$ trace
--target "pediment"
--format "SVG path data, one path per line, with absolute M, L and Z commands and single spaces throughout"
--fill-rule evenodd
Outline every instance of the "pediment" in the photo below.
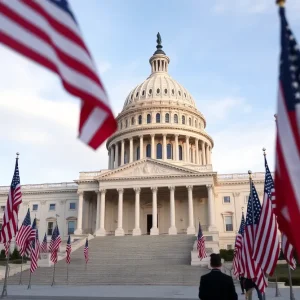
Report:
M 185 168 L 179 167 L 168 163 L 155 160 L 147 158 L 147 159 L 142 160 L 128 164 L 119 168 L 106 173 L 99 177 L 99 179 L 120 178 L 136 177 L 167 176 L 173 176 L 193 174 L 199 173 L 196 171 Z

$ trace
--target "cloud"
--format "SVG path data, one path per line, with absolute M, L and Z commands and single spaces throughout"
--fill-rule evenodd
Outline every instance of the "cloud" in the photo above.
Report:
M 207 120 L 212 123 L 223 121 L 229 117 L 233 113 L 238 113 L 236 112 L 247 114 L 252 111 L 252 106 L 247 103 L 245 99 L 237 97 L 226 97 L 222 99 L 200 101 L 203 112 Z

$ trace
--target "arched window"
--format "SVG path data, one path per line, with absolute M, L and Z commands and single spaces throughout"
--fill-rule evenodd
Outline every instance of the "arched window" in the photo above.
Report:
M 156 152 L 157 150 L 156 157 L 158 159 L 162 159 L 162 144 L 160 143 L 158 143 L 157 146 Z
M 151 123 L 151 114 L 147 114 L 147 122 L 148 124 Z
M 133 116 L 131 120 L 131 125 L 134 125 L 135 123 L 135 118 Z
M 136 160 L 139 160 L 140 158 L 140 147 L 138 146 L 136 150 Z
M 182 116 L 182 124 L 185 124 L 185 116 Z
M 179 154 L 179 160 L 183 160 L 182 146 L 180 144 L 178 148 Z
M 157 113 L 156 116 L 156 123 L 160 123 L 160 113 Z
M 195 126 L 197 129 L 197 120 L 195 120 Z
M 146 157 L 151 158 L 151 144 L 147 144 L 146 149 Z
M 167 144 L 167 159 L 171 159 L 173 158 L 172 155 L 173 157 L 172 153 L 173 155 L 172 150 L 172 144 L 168 143 L 170 144 Z
M 165 123 L 169 123 L 170 119 L 169 121 L 169 113 L 166 113 L 165 116 Z
M 189 126 L 193 125 L 192 124 L 192 121 L 190 117 L 189 119 Z
M 129 127 L 128 126 L 128 120 L 126 118 L 125 124 L 125 128 Z
M 139 115 L 138 118 L 138 123 L 139 125 L 142 124 L 142 115 Z
M 178 115 L 176 113 L 174 116 L 174 123 L 178 123 Z

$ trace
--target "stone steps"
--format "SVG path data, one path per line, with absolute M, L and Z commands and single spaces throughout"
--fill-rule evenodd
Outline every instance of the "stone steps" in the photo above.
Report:
M 198 285 L 200 276 L 208 271 L 202 268 L 190 266 L 191 254 L 192 247 L 195 240 L 195 236 L 180 235 L 175 236 L 144 236 L 134 237 L 130 236 L 118 237 L 110 236 L 102 238 L 95 238 L 89 241 L 89 261 L 86 268 L 85 264 L 82 247 L 72 253 L 71 260 L 69 267 L 69 285 L 132 284 L 159 285 Z M 49 268 L 44 267 L 37 270 L 32 277 L 32 284 L 51 284 L 53 271 L 53 267 Z M 67 273 L 65 260 L 57 262 L 56 269 L 56 283 L 62 285 L 67 284 L 66 275 Z M 19 280 L 19 274 L 9 277 L 9 284 L 18 284 Z M 24 284 L 28 282 L 29 278 L 29 271 L 24 271 L 22 275 Z

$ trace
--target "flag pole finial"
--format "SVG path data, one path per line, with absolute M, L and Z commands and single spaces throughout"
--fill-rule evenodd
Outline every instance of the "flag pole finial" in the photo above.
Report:
M 263 148 L 262 151 L 263 151 L 263 155 L 266 156 L 266 148 Z
M 287 1 L 283 0 L 276 0 L 276 4 L 281 7 L 284 7 L 285 6 L 285 2 Z
M 275 122 L 277 122 L 277 114 L 274 114 Z
M 252 176 L 252 171 L 250 170 L 248 170 L 249 177 L 251 180 Z
M 18 151 L 16 154 L 16 159 L 20 159 L 19 158 L 20 153 Z

